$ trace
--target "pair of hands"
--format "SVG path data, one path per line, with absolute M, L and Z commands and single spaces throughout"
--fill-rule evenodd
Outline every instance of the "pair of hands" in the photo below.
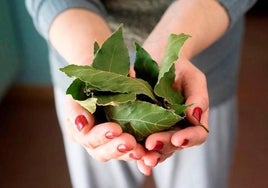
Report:
M 186 105 L 191 104 L 195 104 L 187 109 L 186 114 L 188 121 L 193 125 L 181 130 L 175 130 L 157 133 L 153 134 L 148 137 L 143 145 L 138 144 L 132 135 L 124 133 L 118 124 L 108 122 L 95 126 L 94 117 L 70 98 L 71 97 L 67 96 L 66 105 L 68 121 L 66 123 L 66 128 L 72 138 L 83 146 L 88 151 L 89 155 L 99 161 L 107 161 L 112 159 L 125 160 L 136 160 L 139 170 L 146 175 L 149 175 L 154 166 L 168 158 L 175 152 L 184 148 L 202 144 L 206 140 L 208 135 L 206 131 L 201 125 L 208 126 L 209 101 L 205 75 L 190 62 L 189 59 L 202 51 L 212 44 L 227 30 L 230 20 L 226 11 L 217 1 L 210 0 L 188 1 L 174 1 L 166 11 L 145 42 L 143 46 L 156 62 L 160 62 L 163 53 L 167 38 L 170 33 L 186 33 L 194 37 L 184 45 L 184 54 L 186 58 L 180 57 L 180 61 L 176 63 L 176 78 L 174 83 L 174 87 L 183 94 L 186 99 Z M 52 44 L 65 59 L 69 62 L 81 62 L 81 64 L 91 62 L 92 58 L 87 56 L 90 50 L 88 46 L 89 41 L 96 41 L 100 44 L 109 36 L 111 32 L 105 20 L 93 12 L 81 9 L 69 9 L 60 14 L 54 21 L 50 29 L 49 38 Z
M 146 175 L 150 175 L 152 170 L 158 163 L 163 161 L 169 157 L 175 152 L 184 148 L 202 144 L 207 138 L 208 134 L 203 127 L 195 125 L 208 125 L 208 118 L 209 106 L 206 79 L 204 74 L 186 59 L 181 58 L 179 62 L 176 63 L 176 78 L 173 86 L 184 95 L 186 99 L 186 104 L 195 104 L 187 109 L 186 114 L 187 118 L 191 125 L 185 129 L 179 130 L 174 130 L 156 133 L 153 134 L 148 137 L 143 145 L 137 143 L 134 137 L 128 133 L 124 133 L 118 124 L 111 122 L 101 123 L 96 126 L 94 116 L 84 109 L 69 96 L 66 97 L 66 106 L 68 119 L 66 123 L 66 129 L 69 136 L 84 147 L 91 157 L 98 161 L 105 162 L 112 159 L 129 161 L 132 160 L 136 160 L 139 170 Z

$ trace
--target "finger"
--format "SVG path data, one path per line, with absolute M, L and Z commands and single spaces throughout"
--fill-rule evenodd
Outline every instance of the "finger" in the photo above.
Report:
M 171 139 L 171 143 L 176 147 L 186 148 L 187 147 L 199 145 L 203 143 L 204 143 L 208 136 L 208 134 L 202 127 L 198 126 L 191 126 L 177 132 L 172 135 Z
M 145 165 L 143 160 L 139 160 L 138 162 L 137 160 L 137 166 L 140 172 L 147 176 L 151 175 L 153 167 Z
M 113 139 L 105 144 L 99 146 L 93 149 L 91 149 L 87 148 L 87 150 L 92 157 L 99 161 L 104 162 L 108 161 L 112 159 L 117 159 L 131 151 L 136 148 L 137 143 L 135 139 L 132 135 L 125 133 L 124 133 L 119 136 Z
M 196 124 L 200 123 L 201 119 L 202 113 L 206 114 L 208 114 L 209 104 L 209 99 L 208 94 L 207 83 L 205 75 L 193 65 L 189 62 L 186 61 L 185 64 L 187 64 L 188 68 L 186 72 L 184 73 L 181 81 L 181 85 L 182 85 L 185 98 L 186 98 L 185 105 L 189 105 L 189 106 L 186 111 L 187 118 L 191 123 Z M 203 118 L 203 123 L 207 125 L 207 115 Z
M 160 132 L 152 134 L 146 139 L 145 146 L 149 151 L 157 151 L 163 155 L 164 154 L 168 154 L 172 153 L 177 150 L 178 150 L 182 149 L 179 147 L 179 148 L 175 146 L 170 142 L 173 134 L 177 131 L 173 130 L 172 131 L 168 131 Z
M 73 124 L 70 120 L 69 118 L 66 118 L 64 122 L 64 130 L 69 139 L 73 140 L 71 141 L 76 141 L 75 137 L 76 131 L 74 129 Z
M 136 76 L 135 71 L 133 66 L 130 67 L 129 76 L 134 78 Z
M 209 101 L 206 78 L 204 74 L 190 62 L 187 60 L 183 60 L 176 64 L 176 79 L 174 87 L 182 91 L 186 99 L 185 103 L 188 107 L 186 110 L 186 114 L 187 120 L 193 124 L 194 125 L 205 125 L 207 129 L 208 127 L 209 102 Z
M 87 110 L 82 107 L 76 102 L 70 97 L 72 96 L 67 95 L 66 98 L 65 108 L 66 110 L 66 114 L 68 118 L 71 123 L 69 129 L 69 130 L 73 131 L 77 133 L 85 134 L 89 132 L 89 130 L 93 127 L 95 123 L 94 116 L 87 111 Z M 75 128 L 75 129 L 73 128 L 74 126 Z
M 189 122 L 193 125 L 205 125 L 207 129 L 208 127 L 208 118 L 209 114 L 208 99 L 203 99 L 195 95 L 192 95 L 188 97 L 186 101 L 186 105 L 190 105 L 186 110 L 186 117 Z
M 108 123 L 104 123 L 96 125 L 93 127 L 91 129 L 88 133 L 81 138 L 81 142 L 82 141 L 84 146 L 90 148 L 95 148 L 100 146 L 109 142 L 113 139 L 121 135 L 122 133 L 122 129 L 118 124 L 111 122 L 106 122 Z
M 145 149 L 141 144 L 137 144 L 136 147 L 137 148 L 135 148 L 129 152 L 123 155 L 118 158 L 120 160 L 129 161 L 134 160 L 138 161 L 136 160 L 141 160 L 142 158 L 145 154 Z
M 145 155 L 142 159 L 137 161 L 137 164 L 138 168 L 143 174 L 148 176 L 151 175 L 152 169 L 156 166 L 157 166 L 161 159 L 161 154 L 159 152 L 153 151 L 147 151 Z
M 146 166 L 155 167 L 159 162 L 161 158 L 161 154 L 159 152 L 155 151 L 147 151 L 145 155 L 144 155 L 142 159 L 144 163 Z

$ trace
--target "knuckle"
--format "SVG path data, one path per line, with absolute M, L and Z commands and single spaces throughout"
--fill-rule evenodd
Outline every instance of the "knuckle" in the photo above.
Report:
M 87 142 L 82 144 L 82 145 L 84 145 L 82 146 L 88 149 L 95 149 L 95 145 L 94 147 L 91 143 Z

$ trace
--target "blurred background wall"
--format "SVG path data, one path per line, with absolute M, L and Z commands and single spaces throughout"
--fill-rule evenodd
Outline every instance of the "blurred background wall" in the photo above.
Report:
M 31 19 L 25 7 L 23 0 L 1 0 L 0 3 L 0 99 L 2 98 L 9 87 L 14 84 L 17 85 L 34 85 L 43 86 L 51 85 L 51 81 L 50 77 L 47 53 L 47 49 L 46 44 L 42 37 L 36 32 Z

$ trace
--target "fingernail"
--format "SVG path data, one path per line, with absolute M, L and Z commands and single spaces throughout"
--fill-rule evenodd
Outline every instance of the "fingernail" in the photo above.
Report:
M 163 148 L 164 144 L 163 142 L 159 141 L 157 141 L 155 147 L 151 150 L 156 151 L 161 150 Z
M 84 115 L 81 115 L 77 116 L 75 120 L 75 124 L 78 130 L 81 131 L 84 127 L 84 126 L 88 124 L 88 122 L 85 116 Z
M 130 153 L 129 156 L 131 158 L 137 160 L 139 160 L 141 157 L 136 156 L 134 153 Z
M 118 145 L 117 150 L 120 152 L 125 153 L 131 150 L 131 148 L 123 144 L 119 144 L 121 145 Z
M 108 139 L 112 139 L 116 137 L 116 136 L 113 132 L 109 131 L 107 133 L 106 131 L 105 137 Z
M 188 139 L 184 139 L 183 144 L 182 142 L 181 146 L 187 146 L 189 142 L 189 140 Z
M 194 118 L 198 120 L 198 122 L 200 122 L 202 113 L 203 113 L 201 108 L 200 107 L 196 107 L 195 109 L 194 107 L 193 114 L 192 113 L 193 117 L 196 117 Z

